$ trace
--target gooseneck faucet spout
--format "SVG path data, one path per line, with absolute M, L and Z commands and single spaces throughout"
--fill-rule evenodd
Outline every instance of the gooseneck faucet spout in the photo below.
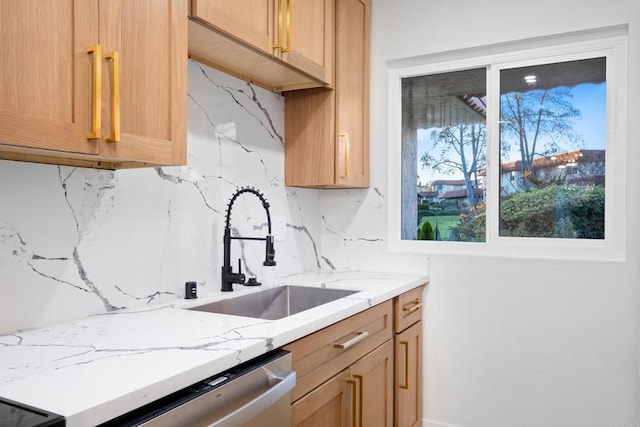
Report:
M 233 291 L 233 283 L 245 284 L 245 276 L 242 272 L 241 267 L 241 259 L 238 260 L 238 272 L 234 273 L 231 264 L 231 240 L 261 240 L 266 242 L 264 266 L 276 266 L 275 257 L 274 240 L 272 235 L 271 220 L 269 209 L 270 205 L 265 198 L 259 191 L 252 187 L 245 187 L 238 190 L 232 197 L 228 205 L 226 216 L 224 234 L 223 240 L 224 246 L 222 273 L 222 280 L 221 291 L 226 292 Z M 236 199 L 243 193 L 248 193 L 253 194 L 259 198 L 266 212 L 267 218 L 268 233 L 266 237 L 237 237 L 231 236 L 230 218 L 233 205 Z

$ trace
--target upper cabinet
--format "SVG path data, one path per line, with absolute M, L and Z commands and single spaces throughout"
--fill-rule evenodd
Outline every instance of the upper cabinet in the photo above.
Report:
M 121 0 L 53 0 L 45 2 L 34 0 L 0 0 L 0 54 L 3 59 L 0 69 L 0 158 L 103 168 L 112 168 L 184 164 L 186 159 L 186 112 L 187 0 L 149 0 L 132 2 Z
M 100 0 L 99 25 L 100 43 L 104 53 L 103 92 L 103 121 L 99 152 L 101 156 L 155 164 L 186 164 L 187 28 L 187 0 Z M 119 55 L 119 63 L 113 55 Z
M 280 91 L 332 85 L 333 71 L 334 0 L 191 0 L 189 31 L 189 55 L 193 58 L 273 91 Z
M 370 5 L 369 0 L 337 0 L 335 24 L 335 83 L 333 89 L 319 88 L 285 93 L 285 184 L 291 186 L 323 188 L 361 188 L 369 186 L 369 77 Z
M 237 0 L 233 1 L 223 0 L 191 0 L 191 18 L 206 26 L 226 34 L 255 48 L 268 54 L 273 53 L 277 29 L 273 19 L 279 13 L 277 1 L 271 0 Z
M 278 0 L 281 7 L 278 16 L 278 38 L 277 42 L 280 58 L 287 63 L 329 85 L 333 83 L 334 33 L 334 0 Z

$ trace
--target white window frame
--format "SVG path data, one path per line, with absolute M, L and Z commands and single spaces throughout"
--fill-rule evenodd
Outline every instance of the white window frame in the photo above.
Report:
M 424 56 L 388 62 L 389 139 L 388 171 L 388 250 L 396 252 L 416 252 L 421 253 L 519 257 L 548 259 L 604 260 L 625 261 L 626 187 L 627 101 L 627 28 L 614 28 L 493 46 Z M 605 239 L 571 239 L 528 237 L 506 237 L 498 235 L 499 197 L 499 91 L 491 88 L 498 88 L 501 69 L 545 63 L 559 62 L 606 56 L 607 71 L 606 112 Z M 487 178 L 486 242 L 461 242 L 401 240 L 401 155 L 402 79 L 429 74 L 443 73 L 483 67 L 487 67 Z

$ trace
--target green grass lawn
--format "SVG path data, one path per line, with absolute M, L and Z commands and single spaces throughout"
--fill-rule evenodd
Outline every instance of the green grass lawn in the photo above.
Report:
M 459 222 L 459 215 L 449 215 L 447 216 L 430 216 L 426 217 L 435 232 L 437 224 L 441 239 L 441 240 L 445 241 L 449 239 L 450 227 L 456 226 Z M 420 223 L 420 221 L 417 222 Z

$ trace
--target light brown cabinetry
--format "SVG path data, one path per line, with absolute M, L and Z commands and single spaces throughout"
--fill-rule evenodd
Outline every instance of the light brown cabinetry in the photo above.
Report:
M 131 2 L 122 0 L 25 1 L 0 0 L 0 56 L 3 60 L 0 70 L 0 158 L 104 168 L 133 167 L 155 165 L 184 164 L 186 157 L 186 104 L 187 0 L 153 0 Z
M 297 374 L 297 384 L 292 393 L 292 424 L 298 426 L 354 425 L 367 426 L 391 426 L 393 417 L 393 388 L 392 301 L 388 301 L 285 346 L 293 354 L 293 368 Z
M 195 59 L 274 91 L 292 90 L 304 88 L 325 86 L 332 83 L 333 74 L 334 0 L 236 0 L 232 2 L 225 0 L 191 0 L 189 31 L 189 54 Z
M 279 46 L 280 58 L 285 62 L 329 85 L 333 83 L 334 50 L 335 0 L 277 0 L 281 6 L 281 10 L 278 16 L 278 21 L 282 38 L 276 41 L 276 46 Z
M 391 426 L 393 417 L 391 401 L 393 392 L 393 347 L 391 341 L 387 341 L 382 345 L 369 353 L 348 368 L 334 376 L 308 394 L 293 403 L 292 408 L 292 425 L 309 427 L 344 426 Z
M 370 0 L 336 0 L 335 35 L 335 83 L 333 88 L 319 88 L 285 93 L 285 184 L 291 186 L 326 188 L 360 188 L 369 186 L 369 50 Z
M 293 355 L 293 368 L 297 374 L 297 383 L 292 393 L 292 425 L 308 427 L 341 426 L 419 426 L 422 421 L 422 293 L 425 286 L 421 286 L 285 346 Z
M 365 356 L 353 365 L 350 370 L 350 381 L 352 381 L 355 394 L 356 410 L 353 418 L 355 426 L 393 426 L 393 369 L 394 351 L 392 341 L 387 341 L 381 346 Z
M 354 402 L 355 397 L 353 383 L 350 379 L 348 370 L 344 370 L 335 375 L 317 388 L 312 391 L 292 404 L 292 421 L 290 425 L 300 427 L 324 427 L 328 426 L 343 427 L 352 427 L 355 407 Z
M 411 427 L 420 426 L 422 422 L 422 306 L 422 295 L 423 287 L 420 287 L 394 298 L 394 325 L 395 335 L 394 339 L 395 353 L 395 378 L 394 403 L 395 427 Z

